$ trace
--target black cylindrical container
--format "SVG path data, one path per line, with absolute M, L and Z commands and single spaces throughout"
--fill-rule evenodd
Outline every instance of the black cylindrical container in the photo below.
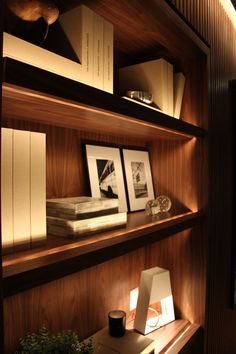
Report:
M 109 334 L 114 337 L 120 337 L 124 335 L 125 334 L 126 318 L 126 314 L 124 311 L 120 310 L 113 310 L 108 313 L 108 322 Z

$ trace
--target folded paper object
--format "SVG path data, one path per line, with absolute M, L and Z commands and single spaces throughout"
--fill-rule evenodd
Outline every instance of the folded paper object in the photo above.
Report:
M 141 276 L 136 312 L 134 323 L 134 328 L 138 331 L 143 334 L 147 334 L 168 323 L 175 319 L 172 293 L 171 288 L 169 271 L 165 269 L 157 267 L 155 267 L 142 271 Z

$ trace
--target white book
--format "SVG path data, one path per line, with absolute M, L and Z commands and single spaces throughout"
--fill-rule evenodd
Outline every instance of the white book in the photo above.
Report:
M 31 214 L 31 245 L 36 245 L 45 241 L 46 237 L 46 134 L 42 133 L 31 132 L 30 135 L 30 200 Z
M 12 200 L 13 192 L 13 169 L 12 162 L 13 160 L 12 155 L 12 151 L 13 143 L 12 145 L 13 133 L 13 129 L 1 128 L 1 225 L 2 241 L 3 253 L 5 253 L 13 250 L 13 198 Z
M 172 64 L 168 62 L 167 68 L 167 72 L 168 78 L 167 78 L 168 102 L 168 110 L 166 113 L 171 116 L 173 116 L 173 109 L 174 91 L 173 74 L 173 66 Z
M 72 220 L 55 217 L 47 216 L 47 227 L 48 233 L 53 234 L 59 236 L 75 238 L 77 237 L 108 230 L 127 224 L 127 212 L 117 213 L 108 215 L 100 216 L 82 220 Z
M 3 57 L 8 57 L 42 69 L 62 76 L 76 81 L 83 82 L 82 71 L 82 65 L 73 61 L 56 54 L 19 38 L 4 32 L 3 35 Z
M 113 337 L 109 335 L 107 326 L 101 330 L 96 333 L 92 336 L 94 345 L 95 345 L 97 354 L 140 354 L 149 354 L 154 353 L 155 347 L 155 341 L 152 339 L 144 336 L 132 330 L 126 330 L 125 335 L 121 337 Z
M 153 101 L 156 106 L 164 113 L 169 114 L 170 107 L 170 103 L 173 98 L 169 98 L 169 96 L 173 95 L 170 91 L 173 86 L 173 75 L 168 74 L 168 63 L 165 59 L 161 58 L 161 59 L 152 60 L 150 61 L 133 65 L 122 68 L 119 71 L 119 89 L 121 94 L 125 94 L 127 90 L 134 90 L 145 91 L 153 94 Z M 169 71 L 171 74 L 171 65 Z
M 13 224 L 14 246 L 15 250 L 26 248 L 30 246 L 30 131 L 13 130 Z
M 181 109 L 184 90 L 185 84 L 185 76 L 183 75 L 184 74 L 180 72 L 174 74 L 174 111 L 173 115 L 175 118 L 179 118 L 180 116 Z
M 94 45 L 93 54 L 93 86 L 99 89 L 103 90 L 103 85 L 104 87 L 103 80 L 103 69 L 104 71 L 103 64 L 104 53 L 103 46 L 103 23 L 104 21 L 102 17 L 95 13 L 93 13 L 94 29 L 94 36 L 93 47 Z
M 82 65 L 82 70 L 83 82 L 91 86 L 93 82 L 93 11 L 84 5 L 81 5 L 62 14 L 59 18 L 59 22 L 80 62 Z
M 105 20 L 104 20 L 103 24 L 104 24 L 103 34 L 104 38 L 104 91 L 106 91 L 110 93 L 113 93 L 113 85 L 114 65 L 114 25 L 109 22 Z

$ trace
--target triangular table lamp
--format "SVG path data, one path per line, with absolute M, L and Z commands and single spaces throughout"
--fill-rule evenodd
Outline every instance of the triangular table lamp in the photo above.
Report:
M 174 320 L 175 318 L 172 294 L 170 280 L 170 275 L 168 270 L 159 267 L 155 267 L 142 271 L 141 276 L 140 284 L 135 317 L 134 324 L 134 329 L 145 335 L 170 322 Z

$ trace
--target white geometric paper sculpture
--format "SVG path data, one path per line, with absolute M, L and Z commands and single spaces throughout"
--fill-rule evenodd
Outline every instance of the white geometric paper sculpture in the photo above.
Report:
M 169 271 L 165 269 L 157 267 L 155 267 L 142 271 L 141 276 L 138 299 L 137 302 L 136 313 L 134 323 L 134 328 L 138 331 L 143 334 L 147 334 L 168 323 L 175 319 L 173 300 L 171 289 L 170 278 Z

